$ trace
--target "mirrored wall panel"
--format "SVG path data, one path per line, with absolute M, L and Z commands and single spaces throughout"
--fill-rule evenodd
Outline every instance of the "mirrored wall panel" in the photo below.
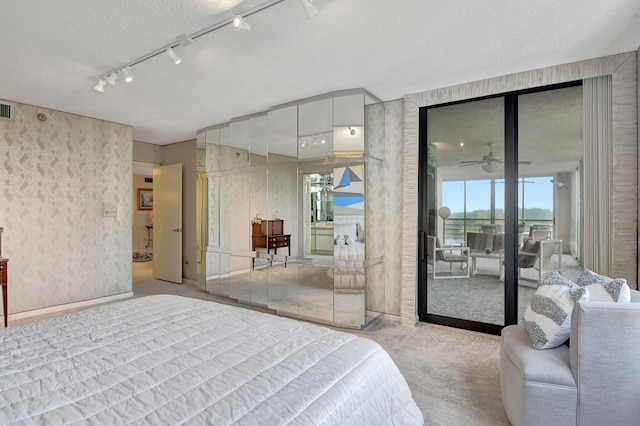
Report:
M 202 130 L 198 138 L 204 171 L 200 183 L 199 220 L 203 221 L 199 247 L 204 248 L 199 285 L 208 292 L 231 298 L 243 303 L 265 307 L 278 313 L 346 327 L 360 328 L 384 311 L 384 142 L 384 106 L 360 89 L 329 94 L 274 108 L 264 113 L 233 120 L 229 123 Z M 367 151 L 375 152 L 375 159 L 368 156 Z M 366 225 L 371 217 L 374 227 Z M 367 304 L 367 297 L 376 302 Z

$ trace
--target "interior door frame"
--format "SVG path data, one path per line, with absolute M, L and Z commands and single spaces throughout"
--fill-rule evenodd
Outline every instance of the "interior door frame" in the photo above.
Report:
M 486 333 L 498 335 L 505 326 L 518 323 L 518 273 L 517 269 L 518 235 L 518 96 L 526 94 L 582 85 L 582 80 L 568 82 L 538 87 L 428 106 L 420 107 L 418 115 L 418 160 L 420 166 L 418 172 L 418 284 L 417 288 L 418 304 L 418 316 L 421 321 Z M 427 168 L 427 152 L 428 148 L 427 129 L 427 113 L 429 109 L 493 98 L 504 98 L 505 131 L 504 146 L 505 211 L 504 226 L 505 231 L 504 276 L 504 326 L 431 314 L 427 310 L 427 281 L 426 236 L 435 232 L 436 179 L 429 179 Z

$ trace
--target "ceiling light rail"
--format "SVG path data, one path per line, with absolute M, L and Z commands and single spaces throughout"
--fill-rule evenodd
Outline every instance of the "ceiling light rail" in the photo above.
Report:
M 103 93 L 107 82 L 108 84 L 115 85 L 117 79 L 121 74 L 125 76 L 125 81 L 130 83 L 134 79 L 130 69 L 138 64 L 162 54 L 167 54 L 176 66 L 182 62 L 182 58 L 177 55 L 173 49 L 180 47 L 186 47 L 194 43 L 196 39 L 226 26 L 230 25 L 235 29 L 243 29 L 247 31 L 251 31 L 251 25 L 245 21 L 245 19 L 259 12 L 281 3 L 286 0 L 270 0 L 230 18 L 223 20 L 190 35 L 183 34 L 177 37 L 175 41 L 163 46 L 162 47 L 137 58 L 132 61 L 121 66 L 113 69 L 103 74 L 94 88 L 98 92 Z M 307 18 L 311 18 L 318 12 L 318 8 L 313 5 L 313 0 L 300 0 L 304 7 Z

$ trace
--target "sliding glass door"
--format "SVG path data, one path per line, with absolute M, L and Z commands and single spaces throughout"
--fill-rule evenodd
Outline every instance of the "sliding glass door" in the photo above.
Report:
M 517 322 L 521 321 L 531 298 L 547 273 L 556 271 L 575 282 L 583 270 L 578 253 L 580 220 L 579 186 L 577 177 L 581 169 L 584 145 L 583 130 L 583 102 L 582 85 L 518 95 L 518 114 L 519 192 L 518 217 L 519 221 L 518 292 L 518 309 Z
M 497 327 L 504 325 L 504 171 L 503 164 L 504 142 L 504 100 L 498 97 L 427 109 L 424 119 L 428 141 L 428 151 L 431 167 L 427 172 L 428 184 L 434 189 L 427 194 L 428 211 L 434 216 L 432 222 L 422 234 L 425 259 L 424 281 L 428 294 L 426 312 L 433 321 L 463 321 L 474 324 L 491 324 Z
M 580 236 L 576 235 L 580 196 L 577 178 L 580 174 L 582 154 L 582 87 L 578 83 L 504 95 L 450 104 L 423 108 L 420 115 L 421 163 L 420 195 L 419 312 L 421 320 L 494 333 L 498 333 L 504 325 L 520 321 L 532 295 L 546 273 L 553 271 L 572 274 L 581 268 L 578 257 Z

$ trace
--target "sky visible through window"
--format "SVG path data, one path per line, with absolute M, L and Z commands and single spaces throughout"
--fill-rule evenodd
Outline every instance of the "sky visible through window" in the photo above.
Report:
M 542 177 L 525 178 L 525 206 L 527 209 L 532 208 L 537 208 L 553 210 L 553 185 L 551 176 Z M 479 210 L 490 210 L 491 187 L 490 180 L 469 180 L 467 183 L 467 212 Z M 442 205 L 450 208 L 452 214 L 464 212 L 464 181 L 450 181 L 442 183 Z M 504 209 L 504 180 L 496 180 L 496 209 Z M 521 207 L 522 201 L 522 189 L 519 188 L 518 206 Z

